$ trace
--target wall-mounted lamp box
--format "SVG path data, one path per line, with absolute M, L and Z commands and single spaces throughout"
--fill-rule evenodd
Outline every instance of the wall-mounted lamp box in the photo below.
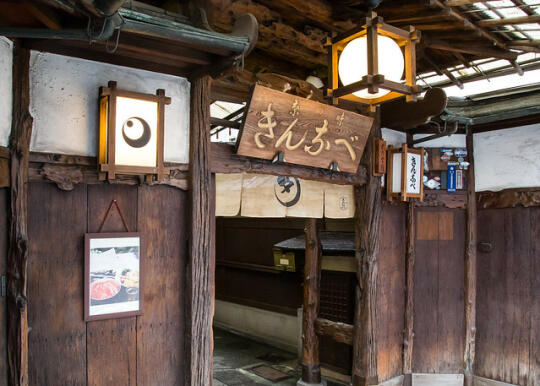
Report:
M 157 90 L 156 95 L 126 91 L 117 89 L 116 82 L 110 81 L 107 87 L 100 87 L 99 106 L 100 116 L 98 150 L 99 176 L 101 180 L 112 180 L 116 178 L 116 174 L 144 175 L 147 181 L 152 180 L 154 175 L 159 182 L 164 176 L 169 174 L 169 169 L 164 167 L 164 106 L 171 103 L 171 99 L 165 96 L 165 91 L 161 89 Z
M 329 63 L 329 82 L 326 95 L 331 99 L 333 104 L 337 104 L 338 98 L 346 99 L 367 104 L 373 111 L 374 105 L 406 95 L 407 101 L 415 101 L 421 89 L 416 83 L 416 45 L 420 40 L 420 32 L 411 27 L 406 30 L 395 27 L 386 23 L 373 11 L 360 26 L 327 40 Z M 405 70 L 405 83 L 401 82 L 402 75 Z M 341 80 L 342 87 L 338 86 Z
M 401 148 L 395 148 L 389 147 L 387 155 L 388 164 L 387 173 L 387 183 L 386 188 L 388 201 L 392 201 L 393 197 L 400 197 L 402 201 L 407 201 L 411 198 L 418 198 L 421 202 L 423 199 L 423 185 L 424 163 L 424 148 L 415 149 L 409 148 L 404 143 Z

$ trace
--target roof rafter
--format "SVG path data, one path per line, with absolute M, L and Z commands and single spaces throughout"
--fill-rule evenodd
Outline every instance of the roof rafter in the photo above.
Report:
M 465 28 L 477 31 L 481 36 L 493 42 L 493 43 L 501 48 L 506 49 L 506 44 L 500 39 L 485 29 L 479 26 L 463 15 L 458 11 L 450 7 L 444 3 L 440 0 L 431 0 L 429 6 L 434 8 L 436 7 L 442 10 L 449 12 L 449 17 L 451 17 L 457 21 L 464 24 Z

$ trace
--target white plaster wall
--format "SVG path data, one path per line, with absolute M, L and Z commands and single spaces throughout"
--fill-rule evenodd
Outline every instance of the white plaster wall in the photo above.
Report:
M 459 134 L 455 134 L 451 136 L 447 136 L 432 140 L 416 145 L 418 147 L 466 147 L 466 139 L 465 135 Z M 386 128 L 382 128 L 382 136 L 389 146 L 399 147 L 406 142 L 406 134 L 402 132 Z M 434 134 L 418 134 L 413 137 L 415 140 L 429 136 Z
M 165 144 L 164 153 L 165 161 L 187 163 L 189 159 L 189 118 L 190 84 L 186 79 L 169 75 L 52 54 L 32 51 L 30 75 L 31 89 L 31 113 L 34 119 L 31 147 L 32 151 L 92 156 L 96 156 L 98 117 L 98 95 L 100 86 L 106 86 L 109 80 L 117 81 L 119 89 L 154 94 L 157 89 L 165 89 L 167 96 L 171 97 L 171 104 L 165 107 Z
M 511 188 L 532 187 L 540 187 L 540 124 L 474 134 L 475 175 L 476 191 L 490 190 L 495 191 Z
M 7 38 L 0 36 L 0 146 L 8 146 L 11 129 L 12 113 L 12 42 Z
M 219 300 L 215 300 L 215 310 L 213 322 L 215 326 L 232 331 L 236 333 L 283 349 L 293 353 L 297 353 L 300 335 L 298 317 L 292 316 Z
M 406 142 L 406 134 L 402 132 L 386 128 L 381 129 L 382 133 L 382 137 L 384 141 L 386 141 L 388 146 L 397 147 L 401 147 L 402 144 Z

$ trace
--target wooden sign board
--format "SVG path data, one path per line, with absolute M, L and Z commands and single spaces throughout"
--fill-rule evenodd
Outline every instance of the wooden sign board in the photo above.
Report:
M 386 141 L 379 138 L 373 138 L 373 159 L 372 163 L 373 167 L 372 174 L 375 176 L 383 176 L 386 172 Z
M 239 135 L 236 154 L 265 159 L 274 159 L 279 153 L 283 153 L 285 162 L 321 168 L 330 168 L 335 162 L 339 171 L 356 173 L 368 137 L 373 123 L 373 118 L 368 117 L 307 99 L 256 85 L 253 90 Z

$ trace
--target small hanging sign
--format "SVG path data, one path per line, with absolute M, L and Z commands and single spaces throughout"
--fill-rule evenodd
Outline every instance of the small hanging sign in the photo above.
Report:
M 414 149 L 409 147 L 404 143 L 401 148 L 395 149 L 391 147 L 388 148 L 388 156 L 387 192 L 387 198 L 390 202 L 393 197 L 400 196 L 403 201 L 407 201 L 411 197 L 423 200 L 423 183 L 424 161 L 424 148 Z
M 85 238 L 84 316 L 85 321 L 89 321 L 124 317 L 142 314 L 143 304 L 141 293 L 142 283 L 141 264 L 143 248 L 141 234 L 136 232 L 130 232 L 117 202 L 113 199 L 97 232 L 101 231 L 114 205 L 115 206 L 123 222 L 126 232 L 104 233 L 86 233 Z
M 450 163 L 448 164 L 447 175 L 447 192 L 451 193 L 455 193 L 456 191 L 457 180 L 456 165 L 455 163 Z
M 375 176 L 383 176 L 386 172 L 386 141 L 379 138 L 373 138 L 373 152 L 372 150 L 373 158 L 372 163 L 373 167 L 372 174 Z

